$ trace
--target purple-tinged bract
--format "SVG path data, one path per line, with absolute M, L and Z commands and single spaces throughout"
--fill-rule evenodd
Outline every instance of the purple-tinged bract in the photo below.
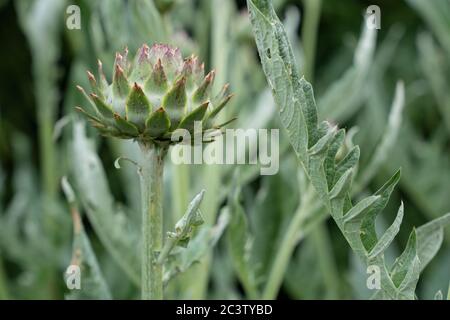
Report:
M 89 101 L 89 108 L 76 107 L 103 135 L 116 137 L 124 139 L 134 139 L 157 143 L 171 143 L 170 138 L 174 130 L 185 129 L 192 132 L 194 121 L 202 121 L 205 130 L 212 127 L 211 122 L 229 101 L 231 97 L 228 93 L 227 84 L 216 97 L 211 93 L 216 72 L 212 71 L 205 76 L 204 71 L 204 64 L 199 62 L 198 58 L 193 55 L 184 60 L 179 49 L 163 44 L 155 44 L 151 48 L 144 44 L 137 52 L 134 60 L 130 61 L 127 48 L 123 53 L 116 53 L 113 69 L 113 75 L 112 84 L 108 83 L 104 74 L 102 63 L 98 60 L 98 78 L 88 71 L 88 77 L 93 93 L 87 94 L 83 88 L 76 86 Z

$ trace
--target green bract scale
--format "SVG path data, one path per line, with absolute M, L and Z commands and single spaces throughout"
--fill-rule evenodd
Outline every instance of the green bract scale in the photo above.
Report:
M 176 129 L 185 129 L 192 133 L 195 121 L 202 121 L 203 131 L 220 127 L 212 125 L 212 121 L 228 102 L 232 96 L 227 93 L 229 85 L 225 85 L 219 94 L 212 96 L 211 91 L 215 74 L 214 70 L 204 76 L 204 64 L 200 64 L 197 57 L 193 55 L 183 60 L 179 49 L 163 44 L 155 44 L 150 48 L 144 44 L 138 51 L 133 61 L 128 61 L 128 52 L 126 48 L 123 54 L 117 53 L 115 59 L 112 84 L 108 83 L 102 69 L 102 62 L 98 62 L 98 79 L 88 70 L 88 76 L 93 93 L 87 95 L 82 87 L 76 86 L 90 102 L 90 110 L 77 107 L 78 111 L 82 112 L 99 131 L 102 135 L 158 143 L 171 143 L 170 136 Z

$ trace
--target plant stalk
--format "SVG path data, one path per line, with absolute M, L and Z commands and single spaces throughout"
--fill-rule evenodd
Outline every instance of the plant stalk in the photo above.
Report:
M 295 213 L 283 238 L 280 244 L 269 274 L 268 280 L 262 294 L 262 299 L 267 300 L 275 299 L 283 280 L 289 262 L 293 252 L 300 238 L 299 236 L 302 232 L 302 226 L 305 219 L 312 208 L 310 200 L 311 191 L 309 191 Z
M 149 143 L 140 142 L 140 148 L 143 156 L 141 165 L 139 171 L 141 183 L 142 211 L 142 240 L 141 291 L 143 300 L 163 300 L 163 266 L 157 262 L 158 256 L 162 249 L 163 239 L 163 212 L 162 208 L 163 200 L 163 163 L 167 148 Z
M 339 298 L 339 276 L 336 265 L 330 241 L 329 233 L 326 227 L 325 223 L 320 223 L 311 234 L 311 238 L 316 249 L 317 254 L 318 266 L 322 275 L 326 293 L 325 299 L 329 300 L 334 300 Z

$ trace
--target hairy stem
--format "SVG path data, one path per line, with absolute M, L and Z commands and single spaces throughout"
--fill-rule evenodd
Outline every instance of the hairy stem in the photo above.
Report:
M 163 266 L 157 262 L 158 256 L 162 248 L 163 240 L 163 213 L 162 209 L 163 197 L 163 162 L 166 151 L 166 148 L 151 144 L 145 143 L 140 143 L 141 152 L 143 154 L 141 166 L 139 170 L 141 182 L 142 212 L 142 261 L 141 291 L 143 300 L 159 300 L 163 299 Z

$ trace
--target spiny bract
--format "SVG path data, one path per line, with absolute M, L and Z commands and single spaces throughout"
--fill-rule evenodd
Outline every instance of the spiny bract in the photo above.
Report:
M 170 143 L 171 134 L 178 129 L 185 129 L 192 133 L 194 128 L 194 121 L 201 121 L 205 129 L 212 129 L 211 120 L 221 111 L 232 97 L 227 93 L 228 85 L 224 86 L 221 92 L 216 97 L 210 97 L 215 74 L 213 70 L 204 77 L 204 64 L 200 64 L 197 57 L 193 55 L 183 60 L 179 49 L 163 44 L 155 44 L 150 48 L 144 44 L 138 51 L 133 62 L 128 61 L 128 50 L 125 48 L 124 54 L 116 53 L 112 83 L 108 84 L 102 69 L 102 62 L 98 62 L 99 79 L 96 79 L 92 73 L 88 71 L 88 76 L 93 92 L 88 96 L 82 87 L 76 86 L 85 96 L 89 100 L 91 109 L 87 110 L 77 107 L 103 135 L 116 137 L 124 139 L 136 139 L 140 141 L 148 141 L 156 143 Z

